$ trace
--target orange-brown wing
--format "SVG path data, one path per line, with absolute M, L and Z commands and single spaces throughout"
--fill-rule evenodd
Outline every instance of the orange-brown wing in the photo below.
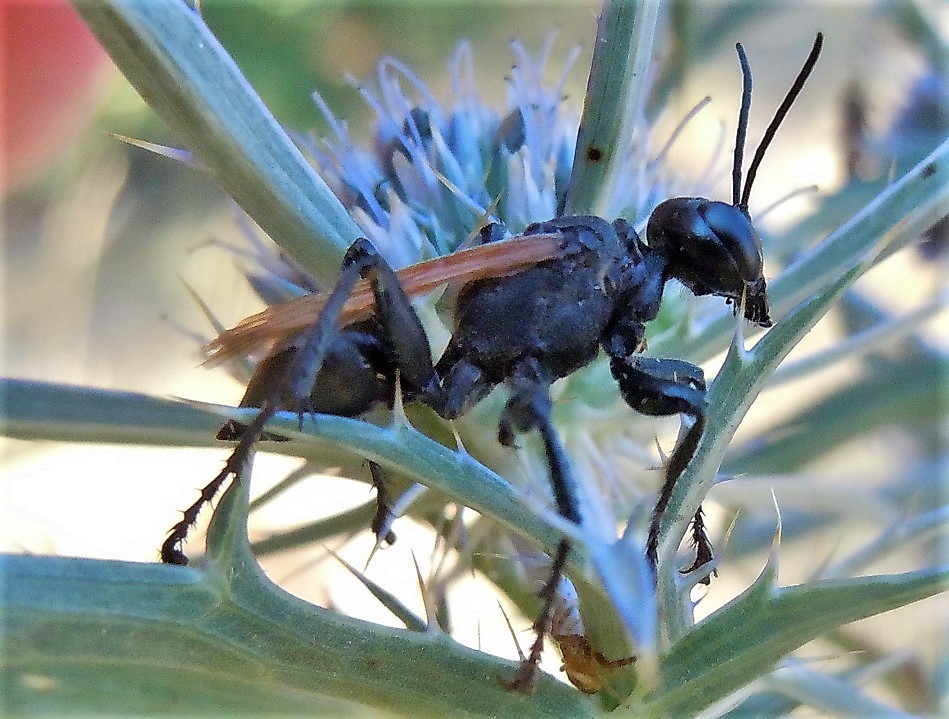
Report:
M 513 274 L 542 261 L 556 257 L 561 249 L 562 237 L 557 234 L 537 234 L 482 245 L 403 268 L 396 273 L 402 286 L 410 297 L 426 294 L 442 284 L 458 281 L 465 282 Z M 271 306 L 261 312 L 246 318 L 231 329 L 226 330 L 204 347 L 211 365 L 234 358 L 265 352 L 307 329 L 316 321 L 326 301 L 327 293 L 318 293 Z M 370 317 L 374 307 L 374 297 L 367 281 L 360 281 L 355 287 L 341 313 L 338 325 L 343 326 Z

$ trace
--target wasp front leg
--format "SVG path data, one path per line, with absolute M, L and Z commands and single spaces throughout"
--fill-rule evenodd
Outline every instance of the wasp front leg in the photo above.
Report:
M 695 365 L 680 360 L 648 358 L 633 354 L 611 353 L 611 372 L 617 381 L 623 398 L 631 408 L 643 414 L 661 416 L 680 414 L 689 427 L 677 443 L 665 466 L 665 478 L 650 523 L 646 548 L 647 559 L 655 572 L 658 559 L 659 527 L 677 481 L 694 455 L 705 426 L 706 412 L 706 387 L 703 370 Z M 696 549 L 696 561 L 682 573 L 692 572 L 713 559 L 712 545 L 705 531 L 701 506 L 692 520 L 692 539 Z M 613 342 L 614 349 L 625 343 Z M 609 353 L 610 344 L 604 343 Z

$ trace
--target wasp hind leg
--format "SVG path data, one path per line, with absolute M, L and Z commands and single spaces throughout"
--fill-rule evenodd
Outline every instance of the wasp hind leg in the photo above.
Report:
M 201 491 L 198 500 L 183 512 L 182 519 L 171 528 L 160 550 L 162 562 L 187 565 L 188 559 L 181 547 L 204 505 L 212 501 L 228 478 L 237 475 L 247 463 L 257 442 L 264 436 L 264 426 L 278 411 L 289 406 L 297 411 L 302 426 L 303 414 L 311 407 L 310 393 L 334 339 L 338 336 L 338 318 L 357 281 L 363 277 L 369 280 L 376 298 L 378 316 L 385 336 L 391 343 L 393 355 L 407 385 L 417 393 L 439 393 L 440 386 L 434 373 L 427 337 L 393 271 L 367 239 L 356 239 L 345 254 L 337 284 L 329 296 L 320 316 L 304 335 L 292 352 L 272 356 L 272 362 L 265 367 L 266 377 L 256 384 L 252 381 L 248 391 L 260 411 L 247 427 L 226 425 L 222 430 L 226 437 L 239 435 L 239 441 L 221 471 Z
M 242 408 L 255 407 L 260 407 L 287 374 L 298 348 L 290 347 L 273 352 L 260 361 L 257 365 L 238 406 Z M 216 438 L 222 441 L 239 441 L 248 427 L 239 421 L 231 419 L 226 422 L 217 433 Z M 260 440 L 286 441 L 286 438 L 266 433 L 261 434 Z

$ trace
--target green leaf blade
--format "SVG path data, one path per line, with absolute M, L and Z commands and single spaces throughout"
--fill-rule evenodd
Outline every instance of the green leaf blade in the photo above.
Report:
M 746 592 L 696 626 L 691 632 L 675 644 L 662 665 L 662 685 L 650 699 L 647 710 L 650 715 L 684 716 L 696 714 L 744 687 L 776 666 L 780 660 L 809 641 L 845 624 L 903 606 L 947 590 L 949 570 L 927 570 L 898 575 L 886 575 L 840 580 L 828 580 L 786 588 L 775 588 L 776 567 L 772 564 Z
M 949 141 L 946 141 L 902 177 L 891 184 L 847 221 L 768 284 L 773 317 L 781 317 L 808 297 L 824 292 L 851 268 L 855 266 L 885 238 L 888 245 L 877 261 L 917 240 L 921 234 L 949 211 Z M 728 336 L 734 325 L 732 313 L 723 311 L 719 317 L 705 325 L 701 331 L 677 344 L 678 355 L 701 361 L 710 357 L 720 349 L 722 338 Z M 657 344 L 653 350 L 660 354 L 672 350 Z
M 19 713 L 87 710 L 97 712 L 299 714 L 331 717 L 365 715 L 424 717 L 460 716 L 583 717 L 593 714 L 588 700 L 560 682 L 543 677 L 533 698 L 504 690 L 500 678 L 513 673 L 513 664 L 458 645 L 446 637 L 380 627 L 303 603 L 249 572 L 227 586 L 198 570 L 170 566 L 49 557 L 5 556 L 0 565 L 8 585 L 3 600 L 5 653 L 1 664 L 6 707 Z
M 635 2 L 628 0 L 611 0 L 605 3 L 599 19 L 597 38 L 577 142 L 577 147 L 566 199 L 565 214 L 592 214 L 612 218 L 618 210 L 611 203 L 622 163 L 622 155 L 629 149 L 635 124 L 641 120 L 650 66 L 653 59 L 653 44 L 659 8 L 658 0 Z

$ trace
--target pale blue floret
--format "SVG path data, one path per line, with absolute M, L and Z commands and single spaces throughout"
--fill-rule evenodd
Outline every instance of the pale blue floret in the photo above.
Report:
M 362 149 L 352 142 L 346 124 L 335 117 L 322 97 L 313 96 L 331 129 L 331 135 L 307 147 L 320 173 L 349 210 L 368 238 L 398 267 L 456 250 L 484 221 L 502 221 L 513 231 L 556 215 L 572 163 L 578 116 L 564 107 L 564 88 L 571 59 L 555 84 L 544 84 L 542 75 L 550 54 L 552 38 L 535 58 L 519 43 L 511 44 L 517 61 L 508 79 L 507 107 L 501 115 L 485 106 L 478 94 L 470 45 L 462 44 L 449 62 L 453 98 L 441 105 L 417 75 L 396 59 L 386 58 L 379 64 L 375 86 L 359 85 L 359 92 L 376 114 L 373 150 Z

